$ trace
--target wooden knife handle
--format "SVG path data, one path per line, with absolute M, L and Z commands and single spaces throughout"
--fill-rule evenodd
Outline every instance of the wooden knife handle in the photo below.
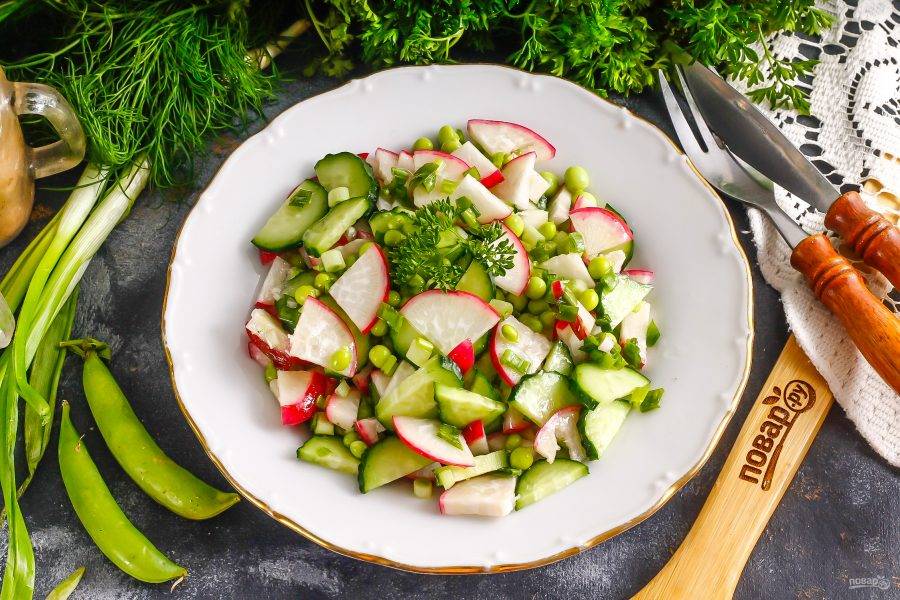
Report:
M 825 382 L 791 336 L 752 408 L 699 515 L 683 542 L 666 565 L 634 598 L 642 600 L 725 600 L 731 598 L 751 552 L 794 477 L 833 402 L 833 398 Z
M 844 241 L 858 253 L 865 263 L 881 272 L 892 284 L 895 288 L 900 289 L 900 230 L 879 213 L 867 207 L 858 193 L 853 190 L 842 195 L 833 203 L 825 217 L 825 226 L 841 235 Z
M 847 260 L 836 252 L 828 239 L 822 233 L 808 237 L 796 246 L 791 257 L 791 265 L 806 277 L 815 294 L 830 311 L 838 318 L 861 353 L 886 382 L 900 394 L 900 321 L 867 287 L 862 277 Z

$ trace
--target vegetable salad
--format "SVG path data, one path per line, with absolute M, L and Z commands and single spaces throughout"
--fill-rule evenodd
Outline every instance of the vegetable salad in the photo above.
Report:
M 438 488 L 441 514 L 501 516 L 530 505 L 588 475 L 588 462 L 599 459 L 632 411 L 646 412 L 658 407 L 663 393 L 642 372 L 659 334 L 648 299 L 655 275 L 648 269 L 630 267 L 635 235 L 619 211 L 590 193 L 590 174 L 582 167 L 570 166 L 561 174 L 544 169 L 557 152 L 549 141 L 525 125 L 473 118 L 463 131 L 445 124 L 434 139 L 421 137 L 408 150 L 329 154 L 316 163 L 314 176 L 300 182 L 252 240 L 268 270 L 246 327 L 250 355 L 263 367 L 265 379 L 279 405 L 284 426 L 308 425 L 311 435 L 297 450 L 298 459 L 355 476 L 362 494 L 402 479 L 416 496 L 430 499 Z

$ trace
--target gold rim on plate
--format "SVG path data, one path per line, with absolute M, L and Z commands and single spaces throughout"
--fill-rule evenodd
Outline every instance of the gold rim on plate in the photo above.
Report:
M 175 380 L 173 363 L 166 337 L 165 319 L 171 281 L 171 273 L 182 232 L 196 205 L 187 213 L 175 239 L 167 271 L 161 322 L 161 335 L 172 388 L 181 411 L 207 455 L 225 478 L 238 492 L 258 508 L 283 525 L 325 548 L 345 556 L 405 571 L 426 574 L 478 574 L 511 572 L 545 566 L 589 549 L 639 524 L 654 514 L 706 464 L 730 421 L 746 386 L 751 368 L 754 332 L 752 268 L 738 237 L 733 220 L 724 202 L 677 145 L 655 124 L 623 107 L 592 93 L 595 98 L 625 112 L 628 116 L 646 124 L 659 133 L 686 162 L 697 178 L 709 191 L 711 196 L 720 206 L 725 217 L 732 240 L 744 265 L 748 292 L 748 316 L 747 359 L 741 379 L 730 404 L 700 460 L 668 488 L 656 502 L 644 512 L 620 525 L 604 532 L 584 543 L 531 562 L 494 565 L 489 567 L 470 565 L 439 567 L 424 567 L 406 564 L 375 555 L 353 551 L 333 544 L 309 531 L 294 521 L 276 511 L 245 488 L 233 478 L 216 455 L 210 449 L 204 436 L 185 407 Z M 461 66 L 487 66 L 504 69 L 533 77 L 551 77 L 590 92 L 568 80 L 554 75 L 530 73 L 504 65 L 489 63 L 467 63 Z M 324 93 L 334 92 L 385 71 L 429 68 L 418 66 L 408 66 L 380 70 L 350 81 Z M 441 69 L 451 69 L 454 65 L 441 65 Z M 223 168 L 227 162 L 227 157 L 219 168 Z M 210 183 L 218 177 L 218 171 Z

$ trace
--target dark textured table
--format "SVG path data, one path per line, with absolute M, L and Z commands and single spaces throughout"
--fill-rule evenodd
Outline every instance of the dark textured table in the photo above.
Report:
M 59 397 L 72 401 L 75 422 L 112 491 L 128 515 L 163 551 L 190 570 L 190 577 L 171 594 L 167 585 L 144 585 L 121 573 L 99 553 L 80 525 L 65 495 L 55 457 L 56 433 L 35 480 L 22 503 L 36 548 L 37 570 L 36 597 L 43 597 L 60 579 L 82 564 L 88 570 L 74 599 L 184 598 L 625 598 L 636 592 L 660 569 L 683 538 L 704 501 L 749 408 L 788 336 L 778 297 L 754 267 L 756 337 L 752 372 L 743 401 L 712 457 L 698 475 L 654 515 L 632 529 L 584 553 L 546 567 L 517 573 L 483 576 L 420 576 L 373 565 L 331 553 L 280 525 L 245 501 L 210 522 L 186 522 L 153 503 L 125 476 L 106 449 L 86 409 L 80 382 L 80 361 L 71 357 L 66 364 Z M 835 406 L 748 564 L 735 596 L 740 599 L 898 598 L 900 592 L 900 476 L 860 438 L 839 407 Z M 200 190 L 189 193 L 144 193 L 128 219 L 118 226 L 85 273 L 74 334 L 94 336 L 112 343 L 114 372 L 143 422 L 170 455 L 211 483 L 225 487 L 225 481 L 210 462 L 182 416 L 172 392 L 160 338 L 160 320 L 168 260 L 176 234 Z M 15 244 L 0 252 L 0 267 L 4 270 L 62 200 L 61 194 L 38 192 L 38 218 Z M 338 85 L 337 80 L 315 79 L 290 83 L 266 114 L 271 117 L 298 101 Z M 239 139 L 225 136 L 211 143 L 211 154 L 201 165 L 197 188 L 206 185 Z M 648 94 L 621 103 L 672 133 L 655 96 Z M 755 265 L 755 255 L 743 209 L 731 207 L 744 246 Z M 889 589 L 849 587 L 851 578 L 875 578 L 889 583 Z

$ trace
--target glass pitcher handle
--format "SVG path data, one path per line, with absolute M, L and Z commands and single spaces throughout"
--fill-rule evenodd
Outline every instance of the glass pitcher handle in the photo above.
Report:
M 30 149 L 31 167 L 35 178 L 46 177 L 74 167 L 83 159 L 85 152 L 85 136 L 77 117 L 70 104 L 53 88 L 42 84 L 14 82 L 15 100 L 14 109 L 17 114 L 34 114 L 44 116 L 60 136 L 60 140 L 37 148 Z

